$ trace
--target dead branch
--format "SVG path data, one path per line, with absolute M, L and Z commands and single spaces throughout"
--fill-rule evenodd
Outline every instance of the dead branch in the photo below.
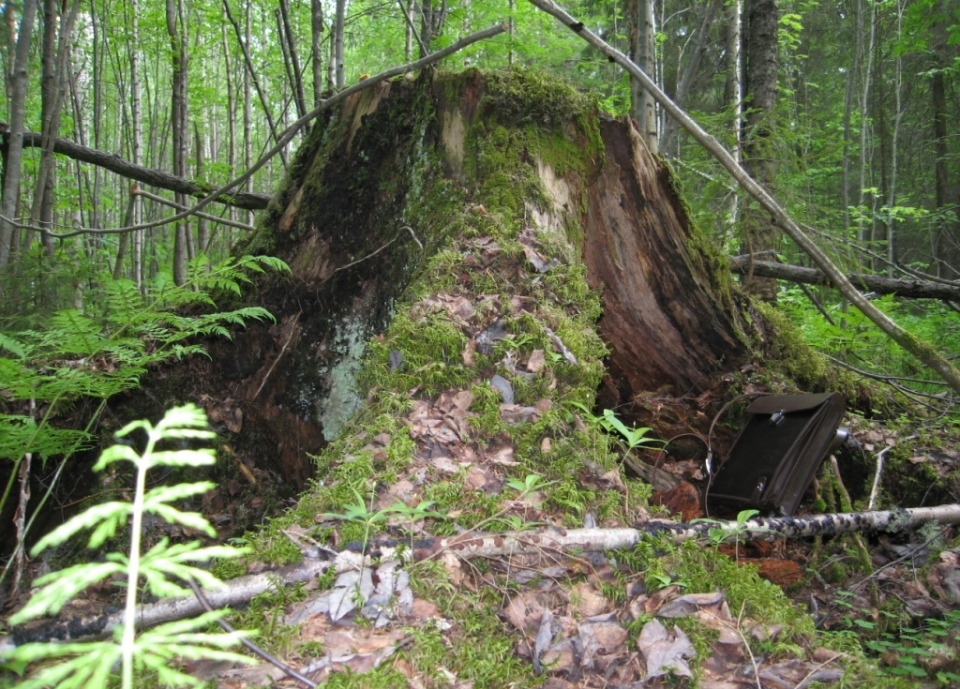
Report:
M 667 113 L 672 117 L 699 143 L 714 156 L 746 192 L 771 214 L 771 222 L 785 232 L 812 260 L 844 297 L 890 338 L 942 377 L 956 392 L 960 393 L 960 370 L 928 344 L 909 333 L 868 300 L 774 198 L 770 193 L 754 180 L 733 156 L 682 109 L 668 97 L 648 75 L 625 55 L 604 41 L 551 0 L 530 0 L 536 7 L 553 16 L 612 61 L 620 65 L 649 92 Z
M 224 589 L 204 590 L 203 594 L 213 608 L 243 605 L 257 595 L 274 588 L 309 581 L 333 567 L 337 573 L 376 565 L 375 561 L 397 559 L 409 562 L 425 561 L 449 552 L 460 559 L 487 558 L 536 553 L 546 550 L 561 552 L 592 552 L 631 549 L 643 539 L 662 537 L 678 542 L 693 538 L 708 542 L 725 535 L 743 540 L 771 540 L 867 531 L 908 532 L 928 523 L 960 524 L 960 503 L 934 507 L 776 518 L 756 518 L 739 525 L 736 521 L 705 520 L 689 523 L 650 521 L 637 528 L 596 528 L 565 530 L 557 527 L 492 534 L 465 534 L 444 538 L 435 538 L 414 542 L 374 542 L 362 548 L 335 553 L 332 559 L 305 559 L 302 563 L 275 571 L 241 577 L 228 581 Z M 0 648 L 37 641 L 77 639 L 108 636 L 122 621 L 122 613 L 30 623 L 14 630 L 5 638 L 0 635 Z M 138 609 L 138 627 L 144 628 L 201 614 L 205 609 L 196 597 L 163 600 Z
M 212 185 L 184 179 L 168 173 L 132 163 L 113 153 L 108 153 L 61 138 L 55 138 L 52 142 L 54 152 L 80 162 L 91 164 L 144 184 L 199 198 L 206 196 L 213 189 Z M 239 191 L 220 194 L 210 200 L 247 210 L 258 210 L 266 208 L 273 195 L 262 193 L 250 193 Z M 42 148 L 42 134 L 35 132 L 23 132 L 23 147 Z M 3 140 L 4 147 L 8 135 L 4 133 Z
M 901 297 L 921 299 L 935 299 L 960 302 L 960 286 L 917 279 L 892 278 L 880 275 L 862 274 L 848 274 L 848 280 L 865 291 L 880 294 L 894 294 Z M 832 286 L 831 282 L 823 272 L 814 268 L 754 260 L 752 264 L 754 276 L 769 277 L 799 283 Z M 744 274 L 748 271 L 749 256 L 737 256 L 729 258 L 733 272 Z

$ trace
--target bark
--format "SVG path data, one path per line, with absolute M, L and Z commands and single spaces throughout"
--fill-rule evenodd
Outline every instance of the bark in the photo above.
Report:
M 628 6 L 632 21 L 630 31 L 631 54 L 634 61 L 648 74 L 655 74 L 656 66 L 654 0 L 632 0 Z M 658 150 L 656 104 L 651 94 L 635 80 L 631 80 L 631 114 L 640 126 L 643 138 L 652 153 L 656 154 Z
M 648 152 L 638 132 L 615 121 L 602 121 L 601 130 L 605 151 L 605 165 L 597 184 L 591 187 L 584 256 L 593 284 L 602 291 L 604 310 L 599 326 L 612 349 L 609 366 L 613 379 L 621 381 L 621 400 L 630 400 L 638 393 L 668 386 L 680 392 L 705 390 L 716 373 L 718 360 L 730 365 L 748 354 L 738 337 L 733 306 L 724 300 L 718 262 L 689 247 L 698 240 L 665 168 Z
M 754 180 L 767 189 L 772 189 L 776 176 L 773 121 L 776 105 L 779 62 L 778 55 L 778 0 L 744 0 L 743 8 L 744 16 L 743 38 L 745 119 L 742 140 L 743 167 Z M 766 215 L 754 206 L 746 204 L 741 215 L 742 252 L 753 253 L 779 249 L 778 234 Z M 758 278 L 748 275 L 744 283 L 746 289 L 765 301 L 776 302 L 776 281 L 766 278 Z
M 313 103 L 315 108 L 321 102 L 323 91 L 323 79 L 322 36 L 324 28 L 322 0 L 311 0 L 311 64 L 313 80 Z
M 210 183 L 200 183 L 158 170 L 148 168 L 125 160 L 113 153 L 108 153 L 84 146 L 66 139 L 58 138 L 53 141 L 53 151 L 72 159 L 100 167 L 137 182 L 197 198 L 204 198 L 215 188 Z M 248 210 L 260 210 L 266 208 L 272 196 L 271 194 L 243 192 L 238 191 L 218 196 L 215 200 L 226 205 Z M 42 147 L 42 134 L 34 132 L 23 132 L 23 147 Z M 7 136 L 4 135 L 4 145 L 7 146 Z
M 847 279 L 863 291 L 881 295 L 894 294 L 900 297 L 922 299 L 936 299 L 955 302 L 960 302 L 960 286 L 916 279 L 893 278 L 871 274 L 848 274 Z M 796 283 L 831 286 L 831 282 L 825 274 L 818 269 L 766 261 L 751 261 L 749 256 L 731 257 L 731 266 L 734 272 L 743 274 L 750 270 L 758 276 L 791 281 Z
M 746 192 L 770 213 L 776 226 L 785 232 L 813 261 L 818 268 L 823 271 L 842 294 L 873 323 L 904 349 L 937 373 L 955 392 L 960 393 L 960 370 L 928 344 L 904 330 L 860 293 L 824 252 L 766 190 L 748 175 L 732 155 L 660 90 L 652 80 L 623 54 L 606 43 L 551 0 L 531 0 L 531 3 L 553 16 L 635 77 L 640 79 L 670 116 L 676 118 L 684 129 L 716 158 Z
M 240 577 L 226 582 L 226 588 L 202 591 L 212 608 L 238 607 L 265 592 L 312 581 L 332 568 L 338 573 L 372 567 L 386 561 L 421 562 L 448 553 L 461 560 L 504 557 L 524 554 L 600 552 L 631 549 L 646 539 L 668 537 L 677 542 L 695 539 L 707 544 L 723 537 L 743 542 L 870 532 L 906 533 L 929 523 L 960 524 L 960 505 L 951 504 L 934 507 L 851 513 L 842 513 L 783 518 L 755 518 L 742 523 L 736 521 L 702 520 L 697 523 L 680 523 L 669 521 L 651 521 L 636 528 L 563 529 L 558 527 L 492 534 L 465 534 L 444 538 L 433 538 L 410 543 L 391 541 L 369 543 L 362 553 L 352 550 L 328 551 L 322 555 L 331 559 L 309 558 L 280 570 Z M 122 612 L 111 615 L 34 623 L 12 631 L 6 641 L 16 646 L 29 642 L 107 637 L 122 623 Z M 157 603 L 139 606 L 137 614 L 138 626 L 144 628 L 201 614 L 205 609 L 196 597 L 163 600 Z
M 11 250 L 14 236 L 15 228 L 11 221 L 17 215 L 18 197 L 20 188 L 26 94 L 28 83 L 28 72 L 30 45 L 38 0 L 25 0 L 14 56 L 14 65 L 11 78 L 9 110 L 10 114 L 9 133 L 5 136 L 6 144 L 5 148 L 2 199 L 0 203 L 0 212 L 4 217 L 0 219 L 0 269 L 5 268 L 10 262 L 12 254 Z M 0 296 L 4 288 L 0 284 Z

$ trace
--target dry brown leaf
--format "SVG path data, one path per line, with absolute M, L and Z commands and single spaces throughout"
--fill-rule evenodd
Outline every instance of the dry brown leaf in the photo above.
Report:
M 571 603 L 575 608 L 577 613 L 582 617 L 591 617 L 608 612 L 611 608 L 611 603 L 588 582 L 580 582 L 571 589 L 570 596 Z
M 539 372 L 543 367 L 545 363 L 545 354 L 543 349 L 536 349 L 531 354 L 527 363 L 527 370 L 533 373 Z
M 511 598 L 503 609 L 501 615 L 517 629 L 526 630 L 537 628 L 544 612 L 544 606 L 540 601 L 538 592 L 524 589 Z

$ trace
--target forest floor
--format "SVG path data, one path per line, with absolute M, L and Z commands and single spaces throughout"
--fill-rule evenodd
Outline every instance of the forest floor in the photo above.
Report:
M 665 456 L 643 437 L 618 434 L 577 401 L 576 390 L 596 384 L 581 369 L 591 367 L 591 341 L 576 324 L 591 320 L 592 309 L 544 310 L 562 286 L 575 292 L 575 274 L 550 281 L 551 269 L 539 272 L 551 252 L 529 233 L 515 242 L 478 233 L 433 260 L 438 273 L 457 278 L 415 298 L 373 347 L 364 381 L 370 391 L 366 407 L 344 434 L 316 458 L 319 473 L 295 507 L 246 538 L 254 552 L 243 568 L 222 566 L 221 575 L 240 575 L 350 547 L 373 557 L 371 565 L 261 595 L 234 617 L 234 626 L 259 630 L 258 644 L 315 682 L 350 687 L 700 687 L 704 688 L 842 686 L 883 687 L 956 686 L 960 679 L 960 557 L 956 528 L 935 526 L 908 535 L 847 535 L 826 539 L 739 543 L 650 537 L 629 550 L 564 552 L 554 549 L 466 558 L 450 548 L 404 564 L 380 552 L 385 538 L 413 553 L 421 539 L 439 536 L 526 533 L 583 528 L 612 529 L 703 518 L 695 486 L 704 487 L 703 463 L 694 443 Z M 959 458 L 950 441 L 923 441 L 904 423 L 897 428 L 847 415 L 862 452 L 834 472 L 829 460 L 799 513 L 865 505 L 876 455 L 886 455 L 881 501 L 904 506 L 950 502 Z M 757 362 L 698 398 L 649 397 L 634 403 L 652 437 L 670 438 L 687 429 L 703 435 L 720 406 L 737 393 L 766 390 L 779 376 Z M 245 669 L 199 664 L 190 671 L 223 687 L 299 684 L 276 667 L 265 663 Z M 624 466 L 625 454 L 662 467 L 681 481 L 679 489 L 659 494 Z M 481 272 L 513 285 L 509 294 L 470 287 Z M 736 418 L 718 426 L 716 444 L 723 452 L 736 434 Z M 209 506 L 230 505 L 230 483 L 208 498 Z

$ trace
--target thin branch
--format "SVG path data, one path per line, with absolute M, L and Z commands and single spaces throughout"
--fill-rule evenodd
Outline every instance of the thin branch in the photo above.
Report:
M 193 211 L 197 217 L 206 219 L 216 223 L 249 231 L 255 230 L 254 226 L 198 211 Z M 131 195 L 138 195 L 164 205 L 175 208 L 179 210 L 188 210 L 187 207 L 146 191 L 135 186 L 131 191 Z
M 270 654 L 248 639 L 241 636 L 240 641 L 246 648 L 263 660 L 278 668 L 290 677 L 313 689 L 319 686 L 314 682 Z M 215 611 L 199 586 L 192 580 L 187 580 L 197 599 L 207 612 Z M 222 618 L 217 618 L 217 624 L 228 633 L 236 634 L 237 630 L 228 622 Z

